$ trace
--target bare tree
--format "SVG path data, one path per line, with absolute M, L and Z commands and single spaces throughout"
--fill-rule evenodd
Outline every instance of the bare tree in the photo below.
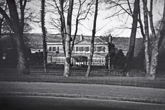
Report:
M 3 17 L 1 14 L 0 19 L 0 63 L 2 61 L 3 53 L 3 47 L 1 39 L 2 37 L 1 38 L 2 34 L 2 31 L 5 21 L 4 15 Z M 5 0 L 1 1 L 0 5 L 3 9 L 4 8 L 5 13 L 7 9 L 7 5 L 5 1 L 3 1 Z
M 41 3 L 41 24 L 43 36 L 43 57 L 44 65 L 43 63 L 44 67 L 44 71 L 46 74 L 47 70 L 47 48 L 46 37 L 46 33 L 45 20 L 45 0 L 42 0 Z
M 71 57 L 71 51 L 70 47 L 71 35 L 72 16 L 73 6 L 74 0 L 69 0 L 69 6 L 67 18 L 66 34 L 65 45 L 65 59 L 64 72 L 63 76 L 67 76 L 66 77 L 70 75 L 70 71 Z
M 69 0 L 59 0 L 59 2 L 55 0 L 52 1 L 56 4 L 54 5 L 53 5 L 50 3 L 47 4 L 51 6 L 52 6 L 54 11 L 49 10 L 49 12 L 53 13 L 54 14 L 58 14 L 60 18 L 51 18 L 53 22 L 50 23 L 57 28 L 59 30 L 60 30 L 62 37 L 63 48 L 65 56 L 68 56 L 68 60 L 65 60 L 69 62 L 70 62 L 70 58 L 74 47 L 75 41 L 79 27 L 80 21 L 85 20 L 90 12 L 90 10 L 93 4 L 93 0 L 89 1 L 85 0 L 78 0 L 78 1 L 73 3 L 72 8 L 73 11 L 73 7 L 75 12 L 77 11 L 77 12 L 74 17 L 73 15 L 71 16 L 69 12 L 70 10 L 71 5 Z M 75 26 L 75 31 L 73 37 L 71 37 L 71 31 L 70 33 L 68 30 L 68 25 L 70 25 L 68 21 L 71 18 L 72 21 L 69 22 L 75 22 L 75 25 L 73 24 L 72 23 L 71 28 L 73 28 Z M 65 74 L 63 75 L 65 76 L 72 75 L 69 73 Z M 66 53 L 66 50 L 69 50 L 69 54 Z M 68 38 L 68 34 L 70 37 L 71 38 Z M 67 17 L 64 16 L 67 14 Z M 66 43 L 67 41 L 68 43 Z M 67 48 L 66 46 L 67 44 Z M 56 11 L 58 12 L 55 12 Z M 69 42 L 68 41 L 69 39 Z
M 74 47 L 75 41 L 77 34 L 79 28 L 78 28 L 81 21 L 86 19 L 91 10 L 91 8 L 93 4 L 93 0 L 90 1 L 87 5 L 85 3 L 88 1 L 86 0 L 79 0 L 79 4 L 77 13 L 76 18 L 75 30 L 74 35 L 72 39 L 71 48 L 71 54 L 72 52 Z M 84 10 L 83 8 L 85 4 L 86 5 L 86 7 Z
M 145 39 L 145 36 L 143 24 L 141 18 L 141 9 L 139 7 L 139 13 L 138 20 L 140 27 L 140 29 L 143 39 Z M 139 3 L 140 5 L 140 2 Z
M 75 26 L 74 23 L 73 23 L 72 28 L 76 27 L 75 28 L 75 31 L 73 37 L 70 39 L 72 40 L 71 45 L 71 54 L 74 47 L 75 40 L 78 32 L 79 27 L 80 23 L 82 26 L 81 21 L 86 19 L 91 11 L 92 6 L 94 1 L 92 0 L 89 1 L 85 0 L 79 0 L 77 1 L 73 4 L 74 6 L 74 10 L 76 14 L 73 17 L 72 22 L 74 22 L 75 22 Z M 63 49 L 65 54 L 65 37 L 66 29 L 65 16 L 64 16 L 67 11 L 67 6 L 68 8 L 67 1 L 61 0 L 63 1 L 59 0 L 59 2 L 58 2 L 55 0 L 52 1 L 56 4 L 54 5 L 53 5 L 50 3 L 48 3 L 49 6 L 50 4 L 51 8 L 52 6 L 54 11 L 49 10 L 48 12 L 53 13 L 51 14 L 56 14 L 57 16 L 57 13 L 60 17 L 61 18 L 57 18 L 51 17 L 51 23 L 50 21 L 51 25 L 52 25 L 58 30 L 60 30 L 62 36 L 63 44 Z
M 151 56 L 150 62 L 150 66 L 149 70 L 150 74 L 148 76 L 149 78 L 154 79 L 155 79 L 156 72 L 157 68 L 158 60 L 159 48 L 159 44 L 161 44 L 163 37 L 164 39 L 165 31 L 164 33 L 165 29 L 165 1 L 164 4 L 163 17 L 162 17 L 160 26 L 159 27 L 158 33 L 156 34 L 153 22 L 153 13 L 152 15 L 153 7 L 153 0 L 151 0 L 150 3 L 150 9 L 149 14 L 150 22 L 150 26 L 152 34 L 152 43 L 151 47 L 152 45 L 152 50 L 151 54 L 150 58 Z
M 129 16 L 134 17 L 132 16 L 133 14 L 131 6 L 133 4 L 129 2 L 131 1 L 129 0 L 104 0 L 103 2 L 110 4 L 111 5 L 107 8 L 106 9 L 110 10 L 111 9 L 115 9 L 115 11 L 113 11 L 113 13 L 109 16 L 107 18 L 117 17 L 116 16 L 118 17 L 122 15 L 128 14 Z
M 60 31 L 62 37 L 62 41 L 64 54 L 65 54 L 65 45 L 66 31 L 65 15 L 66 10 L 66 8 L 65 10 L 67 2 L 66 0 L 62 0 L 56 1 L 57 0 L 52 0 L 51 2 L 53 1 L 54 3 L 54 5 L 51 5 L 53 4 L 48 2 L 47 4 L 52 7 L 53 7 L 53 11 L 49 10 L 47 11 L 55 15 L 60 16 L 60 18 L 55 18 L 51 17 L 50 16 L 51 20 L 50 24 L 54 26 L 56 29 Z
M 4 17 L 3 17 L 1 18 L 0 19 L 0 63 L 2 60 L 3 54 L 3 50 L 1 38 L 2 32 L 2 26 L 4 21 Z
M 5 21 L 5 20 L 4 16 L 0 16 L 0 38 L 1 40 L 2 29 L 3 25 Z M 5 7 L 4 10 L 5 12 L 7 9 L 7 3 L 6 5 L 5 1 L 1 1 L 3 2 L 0 4 L 4 4 L 2 5 L 0 5 L 1 7 Z
M 146 70 L 146 74 L 147 78 L 151 79 L 155 79 L 156 75 L 158 61 L 159 49 L 162 41 L 163 41 L 165 33 L 165 1 L 164 4 L 163 15 L 161 20 L 160 21 L 160 22 L 157 32 L 156 32 L 153 21 L 153 0 L 150 0 L 150 6 L 149 11 L 147 5 L 148 5 L 147 0 L 143 0 L 144 19 L 145 31 L 145 39 L 144 43 L 145 47 L 145 60 Z M 150 30 L 151 28 L 152 35 L 149 36 L 149 28 Z M 149 21 L 148 20 L 148 15 L 149 17 Z M 149 23 L 148 25 L 148 21 Z M 148 27 L 150 26 L 150 28 Z M 150 48 L 150 52 L 149 50 Z
M 110 18 L 117 16 L 119 17 L 120 16 L 126 14 L 129 16 L 131 16 L 133 20 L 132 23 L 131 33 L 130 38 L 129 49 L 127 53 L 125 67 L 123 71 L 125 71 L 125 72 L 130 70 L 130 68 L 134 54 L 134 50 L 136 38 L 137 25 L 138 21 L 140 22 L 139 18 L 138 20 L 139 10 L 140 12 L 139 0 L 135 0 L 134 3 L 134 9 L 132 12 L 132 2 L 131 4 L 130 0 L 110 0 L 112 1 L 105 0 L 105 2 L 110 4 L 110 8 L 109 6 L 108 9 L 116 9 L 114 8 L 118 9 L 110 16 L 107 17 Z M 124 23 L 125 24 L 127 21 Z
M 60 11 L 58 7 L 57 7 L 58 9 L 59 14 L 60 14 L 61 28 L 61 32 L 63 45 L 63 49 L 65 56 L 66 54 L 65 49 L 65 45 L 66 31 L 65 21 L 64 10 L 64 4 L 65 0 L 59 0 L 60 5 L 60 9 L 61 9 Z M 55 5 L 57 6 L 57 4 Z M 55 1 L 55 3 L 56 3 L 56 2 Z
M 91 67 L 92 63 L 92 61 L 94 50 L 94 42 L 96 30 L 97 14 L 98 14 L 98 2 L 99 4 L 98 0 L 96 0 L 95 7 L 94 21 L 93 24 L 92 36 L 91 41 L 90 51 L 90 55 L 88 61 L 88 66 L 87 71 L 85 76 L 88 77 L 90 76 Z
M 31 1 L 32 0 L 17 0 L 16 3 L 16 7 L 18 12 L 20 24 L 21 26 L 21 31 L 23 35 L 25 33 L 23 32 L 28 32 L 32 29 L 30 25 L 29 26 L 29 22 L 33 21 L 34 18 L 36 18 L 36 16 L 34 16 L 34 13 L 31 9 L 31 8 L 26 7 L 29 2 L 30 5 Z M 3 24 L 1 28 L 3 31 L 3 33 L 10 33 L 12 31 L 6 22 L 3 16 L 2 15 L 3 19 L 2 18 L 3 22 L 2 22 Z M 1 4 L 2 3 L 3 4 L 2 7 L 4 10 L 5 11 L 8 13 L 8 8 L 6 2 L 4 2 L 4 0 L 2 0 Z
M 148 17 L 148 11 L 147 4 L 147 0 L 143 0 L 143 4 L 144 16 L 144 23 L 145 37 L 144 41 L 145 51 L 145 64 L 146 68 L 145 66 L 146 70 L 146 74 L 149 74 L 149 67 L 150 63 L 149 58 L 149 32 Z
M 108 52 L 107 56 L 108 62 L 107 63 L 108 71 L 110 74 L 111 68 L 111 53 L 114 49 L 114 47 L 112 46 L 114 46 L 112 42 L 112 36 L 110 33 L 109 35 L 104 37 L 100 36 L 100 37 L 102 40 L 102 42 L 105 42 L 108 48 Z
M 16 42 L 17 47 L 18 59 L 18 66 L 17 64 L 18 73 L 22 73 L 27 74 L 31 73 L 29 71 L 29 66 L 27 61 L 27 57 L 25 53 L 25 46 L 23 36 L 21 30 L 22 30 L 21 23 L 20 23 L 18 14 L 15 0 L 7 0 L 7 3 L 9 8 L 10 18 L 7 14 L 0 6 L 0 12 L 5 18 L 5 19 L 9 25 L 11 29 L 12 29 L 14 33 L 14 37 Z
M 133 19 L 132 27 L 131 31 L 130 40 L 129 50 L 128 50 L 126 58 L 126 63 L 124 69 L 124 71 L 129 71 L 130 69 L 131 64 L 134 54 L 135 41 L 136 37 L 137 25 L 139 10 L 139 0 L 135 0 L 134 4 Z
M 21 33 L 23 37 L 24 27 L 24 23 L 25 25 L 24 19 L 25 13 L 25 9 L 27 1 L 28 0 L 20 0 L 19 5 L 20 3 L 20 11 L 21 15 L 20 20 L 21 18 L 20 22 L 21 26 Z

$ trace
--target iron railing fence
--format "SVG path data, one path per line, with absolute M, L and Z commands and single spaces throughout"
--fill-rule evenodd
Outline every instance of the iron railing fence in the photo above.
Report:
M 146 87 L 152 87 L 161 88 L 165 88 L 165 84 L 164 86 L 165 81 L 164 79 L 165 77 L 164 73 L 162 73 L 164 76 L 159 77 L 159 79 L 155 80 L 149 80 L 145 77 L 145 73 L 140 71 L 134 70 L 129 73 L 130 77 L 123 76 L 124 73 L 120 70 L 113 70 L 109 72 L 105 69 L 106 70 L 92 70 L 91 73 L 90 77 L 85 77 L 86 69 L 82 70 L 78 70 L 72 69 L 71 72 L 71 76 L 67 77 L 64 77 L 63 74 L 63 69 L 50 69 L 50 67 L 47 71 L 47 73 L 44 73 L 44 69 L 42 68 L 30 68 L 30 74 L 28 75 L 22 74 L 18 74 L 16 68 L 0 68 L 0 81 L 8 81 L 15 82 L 13 81 L 24 82 L 42 82 L 61 83 L 72 83 L 91 84 L 112 85 L 118 85 L 123 86 L 121 85 L 127 86 Z
M 91 76 L 89 77 L 85 77 L 85 71 L 79 70 L 72 70 L 72 75 L 68 77 L 64 77 L 63 75 L 63 71 L 61 70 L 51 70 L 47 73 L 46 74 L 41 70 L 43 69 L 34 69 L 30 70 L 33 71 L 30 75 L 18 74 L 16 72 L 17 70 L 12 68 L 1 68 L 0 71 L 0 81 L 21 82 L 41 82 L 60 83 L 69 83 L 88 84 L 92 84 L 111 85 L 127 86 L 144 87 L 152 87 L 161 88 L 165 88 L 165 84 L 164 86 L 165 81 L 164 79 L 154 80 L 147 80 L 147 79 L 141 72 L 141 75 L 134 72 L 130 73 L 133 76 L 131 77 L 126 77 L 121 74 L 123 73 L 117 72 L 113 72 L 107 73 L 107 71 L 92 71 Z M 136 78 L 135 76 L 136 74 Z
M 122 70 L 116 69 L 118 70 L 112 69 L 114 70 L 109 71 L 106 69 L 100 70 L 102 69 L 98 70 L 100 69 L 97 70 L 93 69 L 95 70 L 91 70 L 91 72 L 90 76 L 94 77 L 94 76 L 98 77 L 98 76 L 102 77 L 111 76 L 124 76 L 128 74 L 129 74 L 130 77 L 139 76 L 144 76 L 145 74 L 145 73 L 141 71 L 133 70 L 130 72 L 122 72 Z M 51 68 L 47 69 L 47 70 L 46 74 L 45 73 L 43 68 L 30 68 L 30 74 L 40 74 L 50 75 L 62 76 L 64 71 L 63 69 L 49 69 Z M 86 72 L 86 69 L 80 69 L 82 70 L 76 69 L 71 69 L 71 76 L 85 76 Z M 17 74 L 17 68 L 0 68 L 0 73 L 3 74 Z

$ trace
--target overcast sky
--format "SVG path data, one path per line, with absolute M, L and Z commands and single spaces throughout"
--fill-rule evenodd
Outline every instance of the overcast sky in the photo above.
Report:
M 100 4 L 100 9 L 98 13 L 97 24 L 97 30 L 96 35 L 98 36 L 102 36 L 106 35 L 110 33 L 115 37 L 130 37 L 130 30 L 132 22 L 132 18 L 126 14 L 121 16 L 117 16 L 110 19 L 105 19 L 114 12 L 111 11 L 113 10 L 104 10 L 106 9 L 102 7 L 106 7 L 108 5 L 103 4 L 101 6 Z M 92 35 L 93 21 L 93 15 L 91 16 L 89 16 L 87 20 L 81 21 L 81 24 L 84 24 L 79 26 L 78 34 L 88 35 Z M 163 3 L 158 3 L 160 2 L 156 3 L 155 2 L 154 9 L 154 15 L 153 15 L 155 23 L 157 21 L 161 18 L 161 16 L 163 8 Z M 56 16 L 47 12 L 46 19 L 46 26 L 48 33 L 52 33 L 56 34 L 60 32 L 58 30 L 54 29 L 54 27 L 50 25 L 49 20 L 50 22 L 50 16 Z M 32 25 L 33 29 L 31 32 L 37 33 L 41 33 L 41 28 L 39 27 L 40 23 L 35 23 L 35 26 L 34 24 Z M 36 8 L 36 3 L 34 9 L 37 11 L 35 12 L 39 12 L 40 8 L 39 4 Z M 137 36 L 137 37 L 141 37 L 141 34 L 139 30 L 138 29 Z M 72 35 L 74 32 L 74 26 L 73 25 L 72 31 Z M 74 22 L 72 22 L 73 24 L 74 25 Z

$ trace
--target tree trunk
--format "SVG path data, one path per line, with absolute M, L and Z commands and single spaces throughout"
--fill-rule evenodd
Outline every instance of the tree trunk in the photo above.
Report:
M 82 6 L 81 1 L 82 0 L 79 0 L 80 5 L 79 6 L 77 15 L 76 20 L 75 32 L 73 38 L 72 38 L 71 51 L 71 55 L 74 48 L 74 45 L 77 34 L 78 30 L 79 23 L 80 11 Z
M 145 50 L 144 49 L 145 53 L 145 63 L 146 75 L 150 74 L 149 73 L 150 60 L 149 57 L 149 33 L 148 18 L 148 13 L 147 4 L 147 0 L 143 0 L 143 4 L 144 18 L 144 22 L 145 36 L 144 42 Z
M 157 68 L 158 56 L 159 52 L 158 51 L 158 45 L 157 40 L 153 45 L 151 56 L 150 70 L 149 72 L 151 73 L 148 75 L 148 78 L 153 79 L 155 79 L 156 70 Z
M 43 61 L 44 71 L 46 74 L 47 70 L 47 47 L 46 38 L 46 34 L 45 21 L 45 0 L 40 1 L 42 2 L 41 5 L 42 3 L 41 8 L 41 22 L 43 37 Z
M 61 8 L 60 15 L 61 26 L 61 30 L 62 40 L 63 46 L 64 56 L 65 54 L 65 44 L 66 32 L 65 21 L 64 12 L 63 8 L 64 0 L 59 0 L 60 4 L 60 10 Z
M 112 46 L 112 36 L 111 33 L 108 37 L 108 73 L 110 73 L 111 69 L 111 52 L 113 47 Z
M 27 58 L 25 53 L 26 49 L 25 51 L 25 46 L 23 36 L 21 33 L 21 28 L 20 24 L 17 10 L 15 1 L 13 0 L 7 0 L 7 3 L 9 7 L 9 11 L 11 19 L 11 22 L 9 21 L 10 26 L 12 29 L 14 33 L 14 35 L 16 42 L 17 47 L 18 59 L 18 66 L 17 64 L 18 73 L 28 74 L 30 73 L 29 68 L 28 61 L 27 63 Z M 11 24 L 12 22 L 12 26 Z
M 0 63 L 1 65 L 3 54 L 3 50 L 1 38 L 2 34 L 2 24 L 4 20 L 4 18 L 1 18 L 0 21 Z
M 139 10 L 139 0 L 135 0 L 134 4 L 133 19 L 132 27 L 130 39 L 129 50 L 126 57 L 126 63 L 124 69 L 125 72 L 130 70 L 130 67 L 132 63 L 132 61 L 134 54 L 134 50 L 136 37 L 137 25 Z
M 71 54 L 74 48 L 74 43 L 77 35 L 78 27 L 78 17 L 76 20 L 76 27 L 75 31 L 74 36 L 72 39 L 71 50 Z
M 65 46 L 65 59 L 64 72 L 63 76 L 64 76 L 68 77 L 70 74 L 71 59 L 71 53 L 70 49 L 71 51 L 70 47 L 71 35 L 71 24 L 72 18 L 73 4 L 74 0 L 69 0 L 69 8 L 67 18 L 67 24 L 66 31 L 67 35 L 66 33 Z
M 92 63 L 92 61 L 94 50 L 94 42 L 96 30 L 96 23 L 97 19 L 98 7 L 98 0 L 96 0 L 95 11 L 94 20 L 92 33 L 91 46 L 90 51 L 90 55 L 88 61 L 88 66 L 87 71 L 85 76 L 88 77 L 90 76 L 91 67 Z
M 140 26 L 140 30 L 144 41 L 145 38 L 145 35 L 143 25 L 141 18 L 141 9 L 139 7 L 139 17 L 138 21 Z M 140 2 L 139 3 L 140 5 Z
M 161 22 L 157 35 L 156 34 L 154 27 L 153 20 L 153 16 L 152 12 L 153 8 L 153 0 L 151 0 L 150 3 L 150 11 L 149 15 L 150 19 L 150 27 L 152 31 L 153 41 L 152 50 L 151 57 L 150 68 L 150 72 L 149 70 L 150 74 L 147 76 L 151 79 L 155 79 L 156 72 L 157 68 L 158 60 L 159 48 L 160 44 L 160 40 L 163 40 L 165 34 L 164 30 L 165 32 L 165 2 L 164 5 L 163 16 L 161 20 Z
M 21 30 L 23 36 L 24 28 L 24 23 L 25 25 L 24 20 L 25 9 L 27 1 L 28 0 L 20 0 L 20 6 L 21 16 L 21 20 L 20 25 L 21 23 Z
M 111 60 L 110 53 L 108 53 L 108 73 L 110 73 L 111 69 Z

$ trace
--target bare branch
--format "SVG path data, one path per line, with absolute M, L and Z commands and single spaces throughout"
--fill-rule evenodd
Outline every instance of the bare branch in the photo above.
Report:
M 57 0 L 54 0 L 55 5 L 58 10 L 58 11 L 61 16 L 61 12 L 60 9 L 57 4 L 56 1 Z
M 129 0 L 127 0 L 128 6 L 129 6 L 130 14 L 132 15 L 133 14 L 130 4 Z
M 152 15 L 153 9 L 153 0 L 150 0 L 150 8 L 149 15 L 150 21 L 150 25 L 154 39 L 156 38 L 156 34 L 153 23 L 153 13 Z
M 108 19 L 108 18 L 114 17 L 114 16 L 118 16 L 126 13 L 125 12 L 121 12 L 121 11 L 123 11 L 121 8 L 120 10 L 113 14 L 113 15 L 109 16 L 104 19 Z M 120 12 L 121 12 L 121 13 Z
M 140 6 L 139 8 L 139 16 L 138 21 L 140 25 L 140 28 L 143 39 L 145 39 L 145 35 L 143 27 L 143 24 L 141 19 Z
M 111 1 L 122 9 L 128 14 L 131 16 L 133 15 L 131 13 L 127 11 L 128 10 L 124 8 L 121 4 L 117 3 L 115 1 Z
M 3 11 L 2 7 L 0 7 L 0 11 L 1 15 L 5 18 L 6 22 L 12 27 L 14 27 L 12 25 L 12 21 L 11 20 L 4 10 Z

